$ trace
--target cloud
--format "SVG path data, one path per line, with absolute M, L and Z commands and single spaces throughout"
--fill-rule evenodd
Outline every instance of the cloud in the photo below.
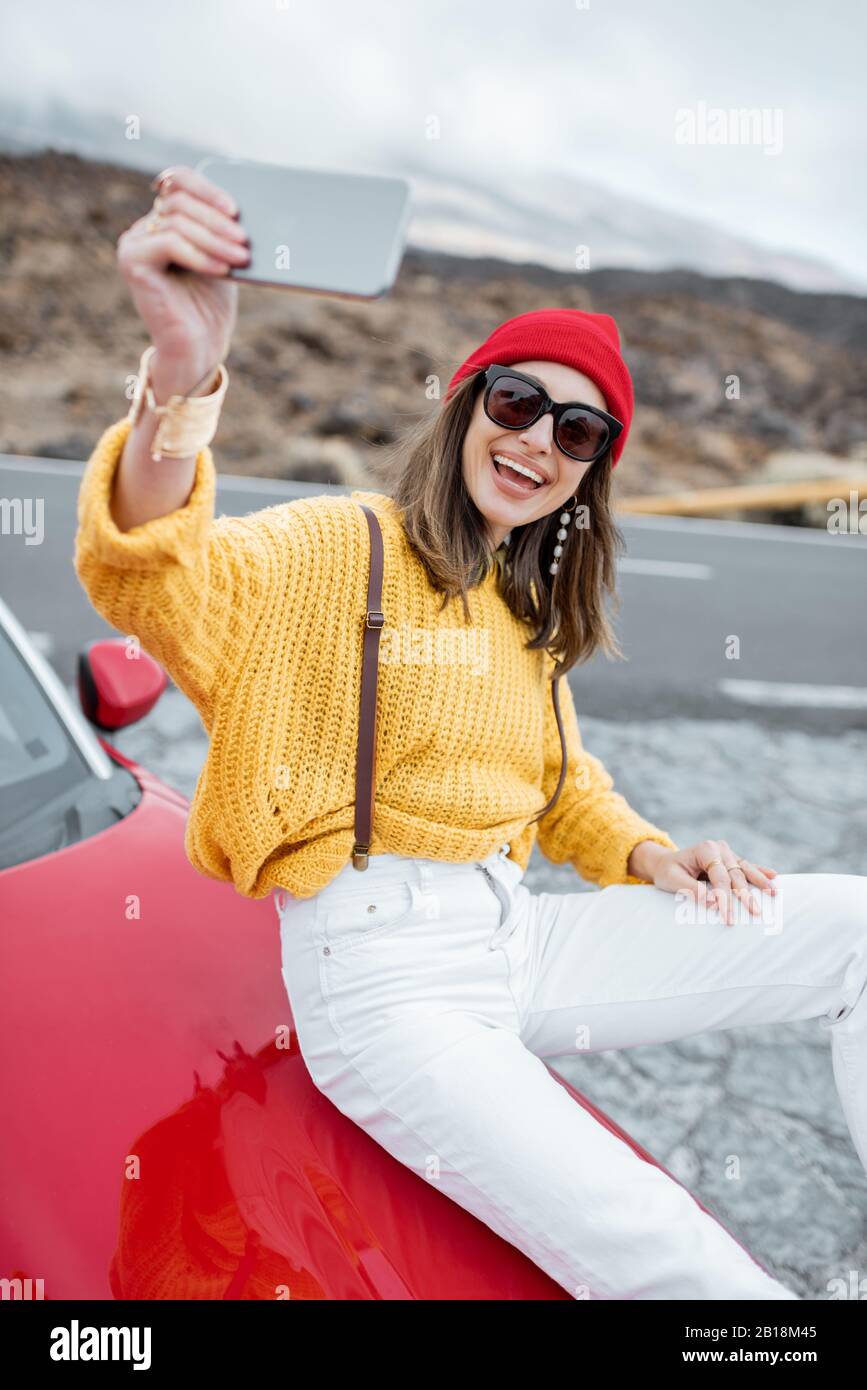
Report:
M 664 208 L 707 220 L 768 245 L 821 255 L 852 271 L 862 271 L 867 185 L 851 174 L 864 166 L 864 9 L 854 0 L 841 0 L 819 9 L 803 0 L 758 7 L 750 0 L 684 5 L 681 0 L 591 0 L 587 10 L 568 0 L 411 0 L 316 0 L 257 0 L 151 0 L 145 9 L 131 0 L 83 0 L 78 5 L 36 0 L 7 9 L 0 73 L 6 93 L 31 108 L 54 95 L 93 111 L 138 115 L 154 128 L 225 152 L 278 161 L 389 169 L 416 167 L 519 184 L 522 171 L 562 169 Z M 757 107 L 782 112 L 783 150 L 776 158 L 755 146 L 677 145 L 674 136 L 676 111 L 700 104 L 728 109 Z M 439 140 L 427 138 L 432 114 L 441 122 Z

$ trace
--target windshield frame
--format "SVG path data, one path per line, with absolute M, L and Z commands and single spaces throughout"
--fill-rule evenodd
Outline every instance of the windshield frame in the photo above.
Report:
M 37 684 L 91 773 L 101 781 L 110 781 L 116 766 L 104 750 L 82 712 L 78 709 L 52 667 L 32 643 L 26 632 L 4 600 L 0 597 L 0 624 L 15 650 Z

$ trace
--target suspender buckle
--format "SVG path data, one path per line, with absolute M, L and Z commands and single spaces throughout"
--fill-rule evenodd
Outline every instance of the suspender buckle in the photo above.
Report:
M 381 629 L 385 623 L 385 614 L 380 610 L 368 610 L 366 617 L 366 627 Z
M 357 870 L 362 871 L 367 869 L 368 865 L 368 858 L 369 844 L 363 844 L 356 842 L 353 847 L 352 854 L 352 866 Z

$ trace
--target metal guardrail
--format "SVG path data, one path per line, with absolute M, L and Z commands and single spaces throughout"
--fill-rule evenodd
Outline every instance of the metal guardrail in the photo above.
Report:
M 859 477 L 847 476 L 805 481 L 732 486 L 672 493 L 626 496 L 617 501 L 617 510 L 624 513 L 643 514 L 692 515 L 758 508 L 791 508 L 814 502 L 825 502 L 838 497 L 848 503 L 852 492 L 867 500 L 867 473 Z

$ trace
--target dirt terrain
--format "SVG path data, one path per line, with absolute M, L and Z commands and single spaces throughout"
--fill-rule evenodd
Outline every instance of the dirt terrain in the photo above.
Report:
M 378 302 L 357 302 L 241 286 L 238 330 L 228 361 L 231 383 L 214 448 L 219 469 L 234 473 L 377 485 L 371 466 L 377 449 L 434 406 L 426 394 L 427 379 L 436 375 L 444 388 L 454 367 L 502 318 L 537 307 L 556 305 L 612 312 L 620 324 L 638 401 L 632 436 L 617 475 L 621 495 L 758 480 L 783 450 L 796 456 L 795 471 L 811 473 L 810 455 L 825 454 L 824 470 L 867 462 L 867 399 L 862 386 L 867 339 L 867 298 L 796 292 L 763 280 L 709 278 L 692 272 L 599 271 L 571 276 L 533 266 L 457 258 L 410 250 L 393 292 Z M 125 388 L 147 340 L 115 265 L 119 232 L 149 208 L 153 196 L 142 172 L 50 151 L 28 156 L 0 156 L 0 451 L 83 460 L 104 426 L 126 412 Z M 739 397 L 726 392 L 730 377 L 738 378 Z

